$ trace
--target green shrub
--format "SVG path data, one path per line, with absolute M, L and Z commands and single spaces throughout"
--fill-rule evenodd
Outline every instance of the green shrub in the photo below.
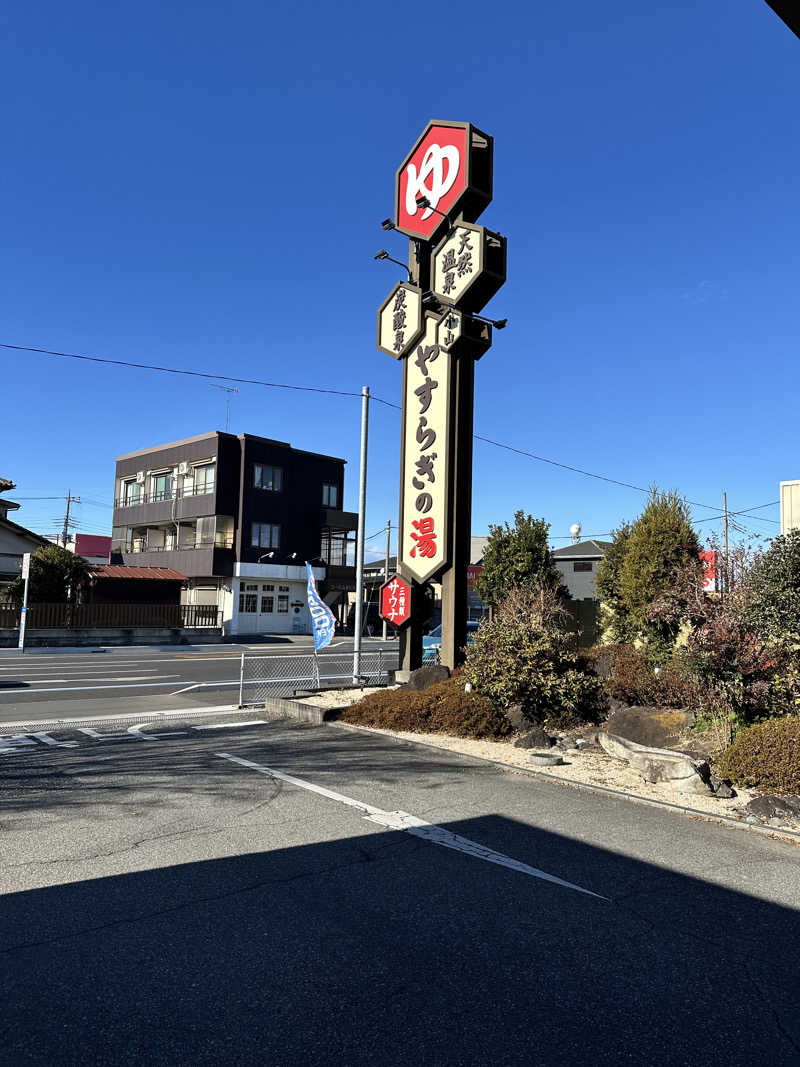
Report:
M 657 701 L 658 679 L 644 651 L 629 644 L 599 646 L 592 650 L 591 655 L 603 680 L 609 696 L 630 705 L 652 705 Z
M 509 735 L 513 730 L 507 718 L 489 699 L 475 692 L 464 692 L 464 676 L 459 675 L 420 691 L 401 689 L 384 690 L 370 694 L 357 703 L 335 714 L 341 721 L 366 726 L 401 731 L 428 733 L 443 733 L 461 737 L 480 739 L 499 739 Z
M 800 793 L 800 717 L 785 717 L 756 724 L 740 731 L 732 743 L 720 756 L 718 763 L 721 774 L 740 786 L 774 790 L 783 793 Z
M 543 584 L 538 587 L 513 590 L 496 611 L 493 621 L 482 623 L 467 653 L 463 677 L 501 709 L 518 703 L 529 721 L 563 727 L 585 722 L 597 722 L 604 712 L 607 702 L 602 684 L 586 660 L 574 651 L 574 638 L 566 628 L 570 620 L 555 591 Z

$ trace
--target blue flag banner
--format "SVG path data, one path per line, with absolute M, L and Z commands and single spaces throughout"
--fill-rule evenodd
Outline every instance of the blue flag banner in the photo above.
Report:
M 331 641 L 334 635 L 335 625 L 335 618 L 333 613 L 320 597 L 317 591 L 313 572 L 310 564 L 306 561 L 307 579 L 307 599 L 312 619 L 314 640 L 314 648 L 315 652 L 325 648 Z

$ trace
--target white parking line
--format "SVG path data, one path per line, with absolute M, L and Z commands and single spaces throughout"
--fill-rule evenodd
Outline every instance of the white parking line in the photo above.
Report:
M 609 902 L 609 898 L 600 895 L 492 850 L 434 824 L 429 823 L 403 811 L 385 811 L 304 780 L 227 753 L 215 753 L 218 757 L 228 760 L 267 776 L 315 793 L 358 810 L 363 818 L 393 830 L 402 831 L 425 840 L 563 887 Z
M 197 731 L 212 730 L 266 724 L 267 720 L 249 720 L 241 722 L 232 722 L 198 725 L 190 728 Z

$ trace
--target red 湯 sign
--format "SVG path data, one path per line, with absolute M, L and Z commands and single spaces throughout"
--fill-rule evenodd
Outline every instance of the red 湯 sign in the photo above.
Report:
M 411 586 L 402 578 L 396 575 L 381 587 L 379 602 L 379 615 L 397 628 L 409 621 L 411 612 Z

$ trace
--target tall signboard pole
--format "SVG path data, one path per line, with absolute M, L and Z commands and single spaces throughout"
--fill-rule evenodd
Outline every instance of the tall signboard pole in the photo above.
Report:
M 422 663 L 422 635 L 429 582 L 442 581 L 442 663 L 453 669 L 461 661 L 466 640 L 467 602 L 467 569 L 470 562 L 474 364 L 492 345 L 492 324 L 477 314 L 504 283 L 506 274 L 506 239 L 473 223 L 492 199 L 493 140 L 468 123 L 430 121 L 396 175 L 394 228 L 410 238 L 409 281 L 396 284 L 378 312 L 378 348 L 403 362 L 398 572 L 411 589 L 410 617 L 400 635 L 401 677 Z

